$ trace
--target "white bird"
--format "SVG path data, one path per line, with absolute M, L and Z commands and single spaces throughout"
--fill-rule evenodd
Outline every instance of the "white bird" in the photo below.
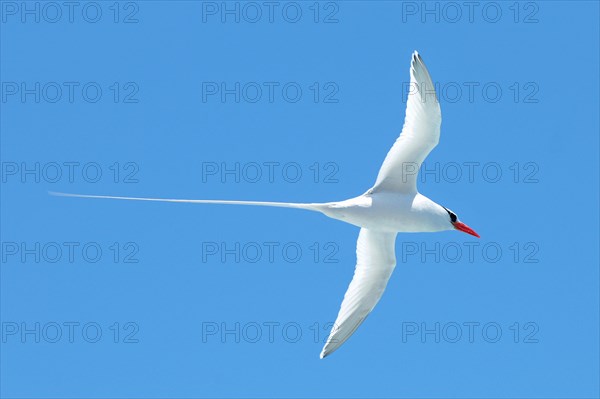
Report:
M 459 220 L 454 212 L 434 202 L 417 191 L 417 175 L 422 162 L 439 141 L 441 118 L 441 112 L 432 80 L 420 55 L 415 51 L 412 56 L 410 72 L 411 80 L 404 125 L 401 133 L 384 160 L 374 186 L 362 195 L 344 201 L 324 203 L 292 203 L 245 201 L 172 199 L 50 193 L 54 195 L 74 197 L 189 203 L 251 205 L 296 208 L 320 212 L 331 218 L 340 220 L 360 227 L 356 250 L 357 260 L 354 276 L 345 295 L 335 323 L 320 355 L 322 359 L 340 347 L 354 332 L 371 312 L 380 299 L 396 264 L 395 253 L 395 240 L 398 232 L 435 232 L 454 229 L 479 237 L 477 233 Z

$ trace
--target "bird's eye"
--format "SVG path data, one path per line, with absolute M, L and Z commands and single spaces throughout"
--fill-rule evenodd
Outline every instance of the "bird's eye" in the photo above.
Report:
M 457 221 L 457 217 L 455 213 L 444 207 L 444 208 L 448 213 L 450 216 L 451 222 L 453 223 Z

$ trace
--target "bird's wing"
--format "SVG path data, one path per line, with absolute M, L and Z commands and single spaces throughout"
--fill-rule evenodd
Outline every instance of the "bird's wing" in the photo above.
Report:
M 380 191 L 407 193 L 417 193 L 416 183 L 419 169 L 423 161 L 439 141 L 441 121 L 441 112 L 439 103 L 435 92 L 435 88 L 427 69 L 420 55 L 415 51 L 412 57 L 410 73 L 411 78 L 404 125 L 400 135 L 387 155 L 378 174 L 376 182 L 373 188 L 373 192 Z
M 354 276 L 345 295 L 337 318 L 320 356 L 323 358 L 337 349 L 349 338 L 365 319 L 377 304 L 383 293 L 396 264 L 395 251 L 395 243 L 396 233 L 381 232 L 361 228 L 357 243 L 357 263 Z

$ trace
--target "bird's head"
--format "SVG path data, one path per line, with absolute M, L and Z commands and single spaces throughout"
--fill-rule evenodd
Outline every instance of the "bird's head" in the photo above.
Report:
M 480 237 L 475 231 L 465 224 L 460 221 L 457 216 L 454 212 L 447 208 L 443 207 L 446 211 L 448 213 L 449 221 L 453 227 L 455 229 L 466 233 L 474 236 L 478 238 L 480 238 Z

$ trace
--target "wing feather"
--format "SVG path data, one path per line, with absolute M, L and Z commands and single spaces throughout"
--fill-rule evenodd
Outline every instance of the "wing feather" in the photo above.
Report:
M 355 331 L 378 303 L 385 289 L 396 264 L 395 253 L 395 243 L 396 233 L 380 232 L 363 228 L 360 231 L 357 243 L 357 263 L 354 276 L 345 295 L 339 312 L 333 328 L 320 355 L 323 359 L 341 346 Z
M 385 158 L 372 191 L 382 191 L 406 193 L 417 193 L 416 183 L 419 169 L 423 161 L 439 141 L 441 121 L 441 109 L 435 92 L 435 88 L 428 71 L 419 54 L 415 51 L 412 58 L 410 73 L 411 79 L 404 125 L 400 135 Z

